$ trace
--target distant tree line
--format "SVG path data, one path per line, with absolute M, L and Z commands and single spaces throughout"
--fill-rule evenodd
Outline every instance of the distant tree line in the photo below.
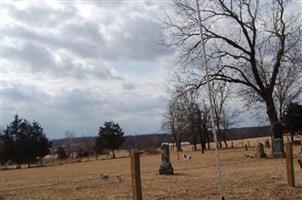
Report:
M 30 168 L 31 163 L 39 160 L 42 161 L 43 156 L 47 155 L 50 151 L 51 143 L 46 136 L 40 124 L 36 121 L 30 122 L 28 120 L 21 118 L 17 115 L 15 115 L 14 119 L 6 128 L 0 136 L 0 159 L 1 165 L 9 161 L 16 163 L 18 168 L 22 164 L 27 163 Z
M 166 143 L 166 142 L 170 143 L 174 142 L 172 135 L 168 134 L 162 134 L 158 133 L 156 134 L 137 135 L 127 136 L 125 137 L 125 141 L 122 146 L 123 149 L 127 149 L 129 151 L 132 149 L 142 150 L 147 151 L 151 151 L 155 149 L 159 148 L 162 143 Z

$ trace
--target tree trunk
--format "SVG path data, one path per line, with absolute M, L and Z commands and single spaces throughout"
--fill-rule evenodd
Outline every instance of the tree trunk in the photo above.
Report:
M 195 152 L 197 149 L 196 133 L 195 129 L 196 131 L 194 124 L 195 126 L 194 121 L 194 119 L 192 113 L 190 116 L 190 128 L 191 136 L 193 144 L 193 148 Z
M 283 139 L 282 126 L 282 125 L 278 118 L 276 108 L 272 97 L 271 95 L 266 98 L 267 114 L 269 118 L 270 122 L 270 129 L 272 136 L 272 152 L 274 156 L 277 156 L 282 154 L 284 155 Z
M 203 154 L 204 152 L 206 147 L 205 144 L 205 139 L 202 129 L 201 129 L 199 133 L 200 140 L 201 150 Z
M 226 134 L 225 131 L 224 131 L 222 136 L 224 144 L 225 144 L 225 148 L 227 149 L 228 147 L 226 138 Z
M 222 135 L 221 130 L 219 126 L 217 126 L 217 137 L 218 143 L 220 150 L 222 147 Z
M 181 143 L 178 136 L 176 136 L 178 135 L 174 133 L 173 136 L 176 147 L 177 155 L 179 161 L 180 159 L 179 153 L 181 150 Z
M 205 141 L 205 131 L 207 130 L 204 130 L 203 125 L 201 121 L 201 119 L 198 124 L 198 127 L 199 131 L 198 129 L 200 140 L 201 150 L 203 154 L 206 148 Z
M 292 130 L 291 135 L 291 142 L 294 142 L 294 132 Z
M 112 149 L 112 158 L 115 159 L 116 158 L 114 149 Z
M 197 149 L 197 144 L 195 134 L 193 136 L 193 143 L 194 151 L 198 150 Z
M 181 142 L 181 140 L 179 138 L 177 143 L 178 147 L 178 151 L 182 151 Z
M 176 134 L 174 134 L 176 133 L 172 134 L 176 147 L 177 152 L 179 152 L 181 148 L 180 147 L 179 140 Z
M 210 150 L 211 149 L 210 144 L 210 140 L 209 133 L 206 129 L 206 135 L 207 145 L 207 149 Z

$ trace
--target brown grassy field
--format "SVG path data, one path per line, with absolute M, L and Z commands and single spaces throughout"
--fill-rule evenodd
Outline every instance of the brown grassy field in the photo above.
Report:
M 121 158 L 112 160 L 101 160 L 60 165 L 47 167 L 13 170 L 0 170 L 0 194 L 5 200 L 16 199 L 25 200 L 42 199 L 65 200 L 86 199 L 108 199 L 116 200 L 131 199 L 130 163 L 129 158 Z M 256 149 L 252 148 L 245 152 L 243 148 L 223 150 L 221 152 L 222 164 L 225 188 L 225 199 L 302 199 L 302 171 L 297 164 L 298 152 L 300 147 L 296 146 L 294 151 L 295 155 L 295 162 L 296 187 L 292 188 L 287 185 L 285 159 L 274 159 L 270 158 L 266 159 L 248 158 L 246 154 L 253 155 Z M 192 160 L 177 160 L 177 156 L 175 152 L 171 152 L 173 166 L 176 174 L 172 176 L 164 176 L 158 174 L 159 164 L 161 159 L 161 155 L 141 155 L 141 163 L 143 198 L 152 200 L 169 199 L 173 200 L 188 199 L 219 199 L 216 181 L 215 166 L 215 151 L 211 150 L 202 155 L 200 151 L 194 152 L 190 152 L 190 146 L 185 153 L 191 154 Z M 100 174 L 109 174 L 109 180 L 103 180 L 100 179 Z M 249 140 L 252 146 L 256 141 L 263 142 L 264 138 Z M 119 181 L 116 175 L 121 175 L 123 180 Z M 241 141 L 237 141 L 237 146 L 241 146 Z M 265 152 L 270 153 L 269 148 Z

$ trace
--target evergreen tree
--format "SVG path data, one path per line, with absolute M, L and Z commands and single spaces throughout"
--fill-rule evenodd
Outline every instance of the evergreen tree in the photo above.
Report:
M 105 149 L 103 139 L 101 137 L 97 137 L 95 143 L 95 148 L 96 158 L 97 160 L 97 155 L 100 154 L 102 154 L 103 153 Z
M 34 121 L 32 124 L 32 138 L 34 142 L 35 140 L 35 145 L 37 152 L 36 150 L 35 154 L 38 158 L 42 160 L 43 157 L 49 153 L 49 149 L 51 148 L 51 143 L 47 138 L 43 130 L 43 129 L 38 122 Z
M 59 161 L 60 160 L 64 160 L 67 159 L 67 154 L 65 150 L 61 145 L 57 150 L 57 152 L 56 152 L 58 156 Z
M 3 142 L 1 138 L 2 138 L 2 134 L 0 132 L 0 164 L 3 165 L 7 160 L 8 162 L 7 156 L 5 154 L 4 150 L 4 146 Z
M 45 155 L 49 153 L 49 149 L 51 146 L 51 144 L 44 133 L 42 128 L 37 121 L 31 123 L 25 119 L 19 118 L 19 116 L 15 115 L 13 122 L 9 125 L 7 127 L 4 131 L 4 133 L 1 138 L 5 160 L 10 160 L 14 162 L 19 166 L 21 163 L 27 162 L 29 168 L 31 163 L 39 158 L 40 160 Z
M 124 133 L 118 124 L 111 121 L 109 122 L 105 122 L 103 127 L 100 127 L 99 130 L 98 137 L 96 141 L 96 149 L 100 150 L 104 149 L 108 149 L 112 151 L 112 158 L 115 158 L 115 150 L 121 147 L 121 146 L 125 139 L 124 134 Z
M 3 152 L 4 156 L 6 159 L 4 160 L 10 160 L 17 163 L 18 165 L 21 164 L 20 157 L 17 146 L 17 137 L 19 133 L 20 135 L 21 129 L 21 124 L 23 119 L 21 117 L 21 120 L 17 114 L 16 116 L 15 114 L 14 119 L 7 127 L 4 131 L 2 137 L 1 135 L 1 139 L 3 143 Z

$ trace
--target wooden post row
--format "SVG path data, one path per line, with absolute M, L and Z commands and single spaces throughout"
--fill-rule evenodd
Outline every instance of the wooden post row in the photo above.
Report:
M 132 189 L 132 199 L 135 200 L 142 200 L 142 193 L 141 184 L 140 167 L 140 163 L 139 152 L 137 151 L 132 151 L 131 154 L 131 160 L 130 158 L 131 166 L 131 171 Z
M 287 173 L 287 177 L 289 186 L 294 187 L 295 187 L 295 180 L 294 173 L 293 156 L 293 149 L 292 144 L 289 140 L 286 144 L 286 159 Z

